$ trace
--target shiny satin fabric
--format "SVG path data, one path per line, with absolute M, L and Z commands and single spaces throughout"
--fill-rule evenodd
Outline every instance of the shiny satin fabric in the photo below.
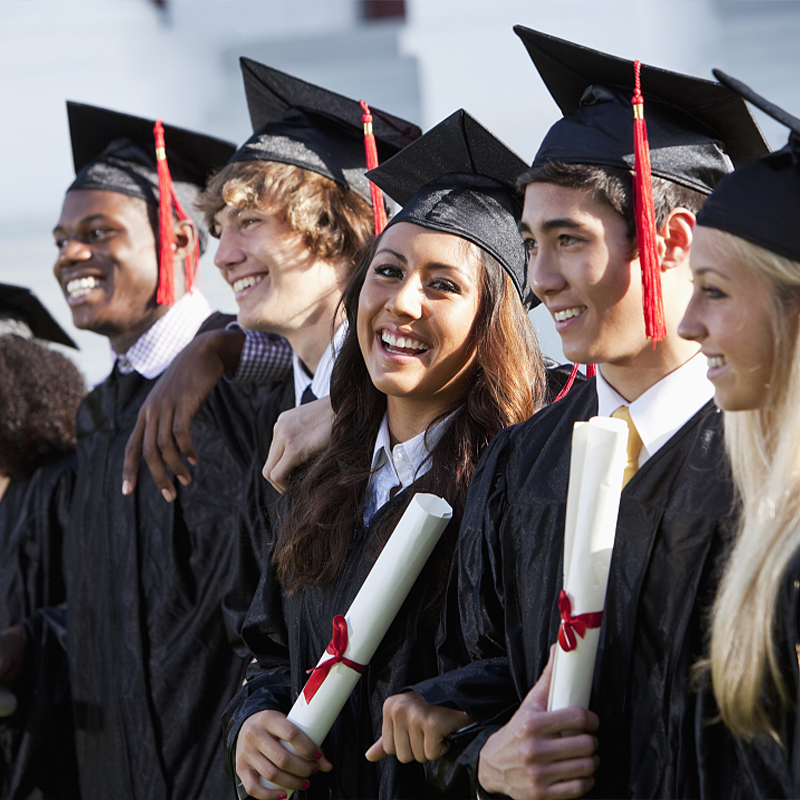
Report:
M 438 609 L 425 609 L 432 562 L 444 556 L 441 543 L 417 582 L 322 746 L 326 757 L 333 763 L 333 772 L 312 775 L 310 788 L 294 796 L 309 798 L 421 798 L 441 796 L 426 782 L 422 764 L 401 764 L 392 756 L 372 765 L 362 755 L 381 734 L 383 701 L 406 685 L 436 674 L 435 634 L 438 624 Z M 313 668 L 330 641 L 332 617 L 346 612 L 375 561 L 369 548 L 370 528 L 364 528 L 356 536 L 341 574 L 333 586 L 284 595 L 268 560 L 242 635 L 259 663 L 250 669 L 250 679 L 227 709 L 224 725 L 229 770 L 233 773 L 236 737 L 245 718 L 261 710 L 274 709 L 287 713 L 308 678 L 305 670 Z M 376 526 L 384 516 L 408 502 L 415 489 L 413 484 L 379 509 L 371 523 Z
M 220 798 L 227 794 L 229 785 L 219 745 L 219 718 L 227 702 L 241 684 L 246 662 L 230 647 L 238 629 L 225 604 L 227 583 L 236 554 L 239 500 L 253 453 L 255 409 L 249 404 L 252 398 L 229 384 L 219 384 L 193 422 L 192 433 L 200 458 L 189 487 L 177 485 L 178 497 L 172 505 L 165 502 L 143 463 L 135 492 L 126 498 L 120 492 L 124 448 L 152 382 L 134 373 L 123 377 L 116 371 L 83 402 L 78 415 L 78 472 L 65 551 L 67 578 L 69 667 L 82 798 Z
M 64 603 L 65 591 L 62 563 L 62 545 L 74 480 L 75 456 L 68 455 L 43 464 L 30 476 L 11 481 L 0 503 L 0 630 L 23 621 L 40 609 Z M 0 720 L 0 796 L 7 800 L 33 800 L 41 797 L 65 799 L 78 797 L 77 775 L 71 719 L 71 709 L 66 670 L 60 658 L 28 662 L 13 687 L 21 705 L 11 717 Z M 59 635 L 48 628 L 39 628 L 32 634 L 38 650 L 60 649 L 60 637 L 63 633 L 63 608 L 56 610 L 52 618 Z
M 730 539 L 735 509 L 723 444 L 721 415 L 709 402 L 643 465 L 623 491 L 590 708 L 600 717 L 597 783 L 590 796 L 613 798 L 699 797 L 701 788 L 694 726 L 696 698 L 689 685 L 689 670 L 703 651 L 704 620 L 714 596 L 720 561 Z M 473 479 L 451 577 L 440 660 L 444 670 L 485 659 L 507 659 L 507 688 L 492 686 L 490 692 L 498 698 L 494 706 L 475 701 L 480 692 L 475 664 L 442 676 L 435 695 L 429 687 L 418 687 L 421 694 L 465 708 L 481 723 L 431 769 L 431 777 L 443 787 L 474 790 L 478 751 L 490 732 L 511 715 L 506 700 L 513 691 L 517 706 L 540 676 L 557 635 L 560 618 L 557 603 L 562 584 L 563 529 L 573 422 L 590 418 L 597 410 L 594 380 L 588 380 L 529 421 L 500 434 L 489 447 Z M 502 681 L 496 672 L 486 680 Z M 736 765 L 725 764 L 730 775 Z

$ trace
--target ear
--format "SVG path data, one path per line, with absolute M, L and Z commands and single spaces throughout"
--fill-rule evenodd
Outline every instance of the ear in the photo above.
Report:
M 175 261 L 185 264 L 185 257 L 194 250 L 198 237 L 196 225 L 190 218 L 183 220 L 173 220 L 173 247 L 175 251 Z
M 688 263 L 689 255 L 693 238 L 693 230 L 696 219 L 694 213 L 683 207 L 677 207 L 670 212 L 658 236 L 658 246 L 662 272 Z

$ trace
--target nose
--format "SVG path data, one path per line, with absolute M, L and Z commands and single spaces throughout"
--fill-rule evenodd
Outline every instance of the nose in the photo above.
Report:
M 543 300 L 548 295 L 562 290 L 566 285 L 566 281 L 557 266 L 556 260 L 550 256 L 546 250 L 540 245 L 536 253 L 531 256 L 528 275 L 530 288 L 537 297 Z
M 419 277 L 411 273 L 401 281 L 387 300 L 386 307 L 394 316 L 416 319 L 420 317 L 422 312 L 423 292 Z
M 214 259 L 214 263 L 221 271 L 225 272 L 234 268 L 246 259 L 246 255 L 240 245 L 239 238 L 234 230 L 224 227 L 220 234 L 218 247 Z
M 86 243 L 74 238 L 68 238 L 60 247 L 55 267 L 55 269 L 80 263 L 90 260 L 92 256 L 91 248 Z
M 707 332 L 702 322 L 699 314 L 697 292 L 693 292 L 684 315 L 678 327 L 678 332 L 681 337 L 687 340 L 701 342 L 705 337 Z

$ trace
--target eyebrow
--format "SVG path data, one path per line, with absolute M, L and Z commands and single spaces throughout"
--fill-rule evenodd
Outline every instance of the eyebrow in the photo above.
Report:
M 555 219 L 547 220 L 541 224 L 542 233 L 548 233 L 554 230 L 563 228 L 576 230 L 583 228 L 582 224 L 570 218 L 557 218 Z M 523 221 L 518 222 L 518 229 L 521 234 L 527 233 L 533 235 L 529 225 Z
M 104 214 L 95 214 L 86 217 L 79 220 L 78 224 L 81 225 L 91 224 L 96 221 L 103 221 L 108 217 Z M 64 225 L 57 225 L 52 232 L 54 234 L 59 231 L 62 231 L 66 229 Z
M 383 253 L 389 253 L 399 260 L 403 265 L 407 265 L 408 261 L 406 257 L 401 253 L 394 250 L 388 247 L 380 247 L 374 254 L 373 259 Z M 461 265 L 457 264 L 446 264 L 438 262 L 435 262 L 427 266 L 436 269 L 444 269 L 453 271 L 465 275 L 467 274 Z

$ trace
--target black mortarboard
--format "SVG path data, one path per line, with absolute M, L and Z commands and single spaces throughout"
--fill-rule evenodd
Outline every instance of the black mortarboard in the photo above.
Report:
M 717 83 L 641 64 L 641 86 L 649 143 L 652 174 L 706 194 L 734 167 L 768 153 L 768 147 L 755 121 L 741 98 L 729 89 Z M 555 161 L 632 169 L 634 165 L 633 112 L 631 102 L 634 85 L 634 63 L 523 27 L 514 27 L 551 94 L 565 117 L 550 128 L 536 156 L 534 164 Z
M 800 120 L 754 92 L 748 86 L 718 70 L 713 70 L 717 79 L 773 118 L 788 127 L 790 131 L 789 141 L 784 148 L 748 164 L 724 179 L 710 196 L 697 218 L 698 224 L 728 232 L 793 260 L 800 261 Z
M 11 333 L 23 336 L 27 339 L 31 337 L 64 345 L 78 349 L 74 341 L 59 325 L 29 288 L 0 283 L 0 335 Z
M 76 178 L 68 189 L 94 189 L 115 192 L 142 199 L 157 206 L 159 202 L 158 179 L 154 134 L 154 121 L 106 109 L 68 101 L 67 105 Z M 194 200 L 212 172 L 225 164 L 236 149 L 232 144 L 212 137 L 164 124 L 167 159 L 175 192 L 183 207 L 198 227 L 201 249 L 205 247 L 207 234 L 203 218 L 194 208 Z
M 255 134 L 236 151 L 231 161 L 271 161 L 290 164 L 321 174 L 354 191 L 368 202 L 372 203 L 369 182 L 365 177 L 366 165 L 364 138 L 363 110 L 359 102 L 301 80 L 247 58 L 240 59 L 249 110 Z M 373 131 L 380 161 L 386 160 L 421 135 L 418 126 L 373 107 L 371 111 Z
M 527 285 L 527 252 L 518 229 L 521 207 L 515 190 L 516 180 L 527 167 L 526 163 L 462 108 L 454 113 L 378 168 L 369 172 L 367 176 L 403 207 L 388 225 L 403 221 L 466 238 L 494 256 L 508 273 L 521 297 L 533 299 Z

